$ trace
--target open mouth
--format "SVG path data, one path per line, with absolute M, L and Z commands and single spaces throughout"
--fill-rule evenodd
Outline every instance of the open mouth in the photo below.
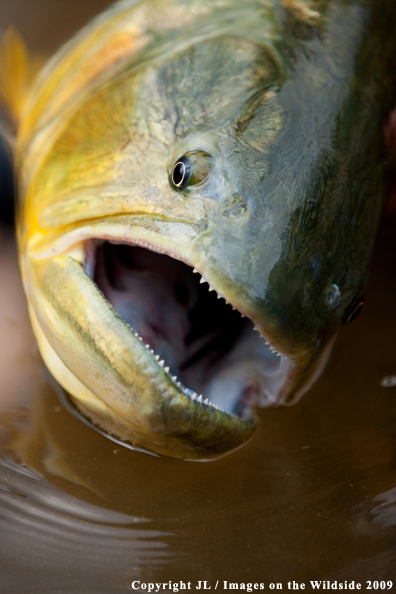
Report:
M 155 252 L 140 246 L 100 240 L 86 241 L 84 268 L 116 311 L 155 357 L 160 368 L 164 369 L 188 398 L 205 406 L 212 407 L 242 419 L 253 419 L 254 406 L 272 406 L 278 404 L 288 375 L 289 359 L 281 353 L 277 353 L 269 342 L 255 329 L 252 322 L 228 303 L 190 266 L 165 254 Z

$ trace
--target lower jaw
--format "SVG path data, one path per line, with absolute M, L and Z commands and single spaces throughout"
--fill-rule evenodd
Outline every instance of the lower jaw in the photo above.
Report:
M 56 379 L 68 390 L 83 413 L 108 433 L 134 445 L 162 454 L 190 459 L 206 459 L 215 458 L 238 447 L 249 440 L 255 428 L 253 406 L 274 406 L 282 400 L 285 386 L 294 370 L 289 358 L 271 353 L 271 347 L 253 328 L 252 321 L 242 318 L 206 287 L 188 266 L 172 259 L 167 277 L 180 274 L 191 291 L 196 291 L 195 305 L 203 304 L 203 321 L 197 320 L 196 336 L 192 335 L 191 308 L 178 303 L 175 317 L 170 316 L 170 328 L 185 328 L 176 338 L 163 328 L 151 333 L 149 343 L 143 343 L 135 326 L 142 323 L 142 318 L 121 320 L 114 310 L 120 309 L 119 302 L 123 282 L 133 286 L 125 292 L 126 302 L 136 303 L 134 257 L 128 271 L 112 281 L 99 265 L 101 241 L 93 240 L 96 245 L 91 259 L 85 259 L 85 273 L 72 254 L 28 262 L 26 266 L 26 282 L 37 288 L 30 308 L 43 357 Z M 167 356 L 170 346 L 176 353 L 173 374 L 166 362 L 161 364 L 161 356 Z M 161 306 L 170 299 L 169 285 L 158 301 Z M 154 308 L 144 310 L 143 319 L 149 322 Z M 218 340 L 214 348 L 208 337 L 214 330 Z M 161 333 L 163 338 L 163 354 L 156 351 Z M 155 262 L 150 277 L 158 278 L 158 268 Z M 205 325 L 205 312 L 209 312 L 209 335 Z M 199 339 L 207 349 L 204 355 L 198 344 Z M 126 250 L 142 249 L 128 244 Z M 185 321 L 180 323 L 180 305 Z M 95 345 L 95 354 L 90 352 L 90 344 Z M 102 294 L 89 277 L 97 282 Z M 175 272 L 174 263 L 182 267 Z M 64 343 L 65 327 L 68 341 Z M 108 244 L 107 250 L 117 249 Z M 122 362 L 116 353 L 122 353 Z

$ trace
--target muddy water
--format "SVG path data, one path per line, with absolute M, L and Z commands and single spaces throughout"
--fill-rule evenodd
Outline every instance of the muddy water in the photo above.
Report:
M 286 590 L 288 580 L 391 580 L 396 581 L 396 386 L 381 387 L 381 380 L 396 374 L 396 215 L 392 211 L 382 227 L 362 316 L 340 332 L 329 366 L 314 388 L 294 407 L 263 411 L 257 434 L 248 446 L 218 461 L 209 463 L 193 463 L 159 458 L 127 450 L 87 427 L 61 404 L 64 394 L 51 378 L 40 359 L 28 321 L 12 238 L 0 230 L 0 593 L 116 593 L 129 588 L 132 580 L 164 582 L 209 580 L 214 590 L 216 581 L 253 582 L 281 582 Z M 14 21 L 33 45 L 46 52 L 56 43 L 53 31 L 57 9 L 63 26 L 57 33 L 61 39 L 107 2 L 81 2 L 77 19 L 74 2 L 34 1 L 37 12 L 28 15 L 25 1 L 0 2 L 0 23 Z M 40 27 L 48 32 L 49 38 L 39 36 Z

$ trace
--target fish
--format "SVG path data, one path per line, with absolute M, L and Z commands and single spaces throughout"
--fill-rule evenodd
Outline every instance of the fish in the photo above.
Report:
M 85 418 L 110 436 L 154 454 L 194 460 L 213 460 L 249 442 L 257 426 L 256 408 L 295 403 L 321 374 L 340 326 L 355 319 L 362 308 L 364 287 L 384 202 L 384 126 L 395 99 L 396 49 L 394 1 L 384 0 L 120 0 L 99 15 L 68 42 L 30 79 L 29 59 L 14 32 L 3 45 L 0 76 L 3 113 L 8 103 L 8 137 L 12 138 L 18 198 L 17 231 L 21 272 L 34 332 L 45 364 Z M 6 66 L 20 75 L 7 83 Z

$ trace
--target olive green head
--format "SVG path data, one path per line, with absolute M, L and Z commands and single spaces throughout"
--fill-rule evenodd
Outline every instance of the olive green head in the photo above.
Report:
M 180 21 L 172 24 L 162 2 L 145 2 L 132 7 L 123 1 L 108 17 L 109 29 L 95 40 L 97 51 L 82 48 L 63 88 L 47 85 L 64 71 L 71 53 L 84 44 L 84 35 L 44 76 L 21 129 L 19 159 L 23 205 L 20 224 L 21 260 L 36 333 L 47 365 L 88 416 L 111 433 L 158 452 L 187 457 L 209 457 L 242 444 L 253 432 L 252 407 L 292 401 L 307 389 L 324 362 L 337 328 L 358 311 L 381 208 L 381 117 L 380 101 L 364 102 L 362 95 L 380 90 L 380 73 L 369 81 L 359 59 L 371 68 L 376 58 L 366 41 L 366 12 L 362 4 L 328 7 L 322 17 L 304 24 L 283 3 L 238 5 L 175 3 Z M 114 50 L 115 59 L 96 73 L 93 61 Z M 153 8 L 164 10 L 164 25 L 148 26 Z M 196 7 L 195 22 L 185 16 L 186 5 Z M 98 31 L 101 20 L 86 33 Z M 51 277 L 61 283 L 51 288 Z M 125 49 L 119 56 L 113 46 Z

